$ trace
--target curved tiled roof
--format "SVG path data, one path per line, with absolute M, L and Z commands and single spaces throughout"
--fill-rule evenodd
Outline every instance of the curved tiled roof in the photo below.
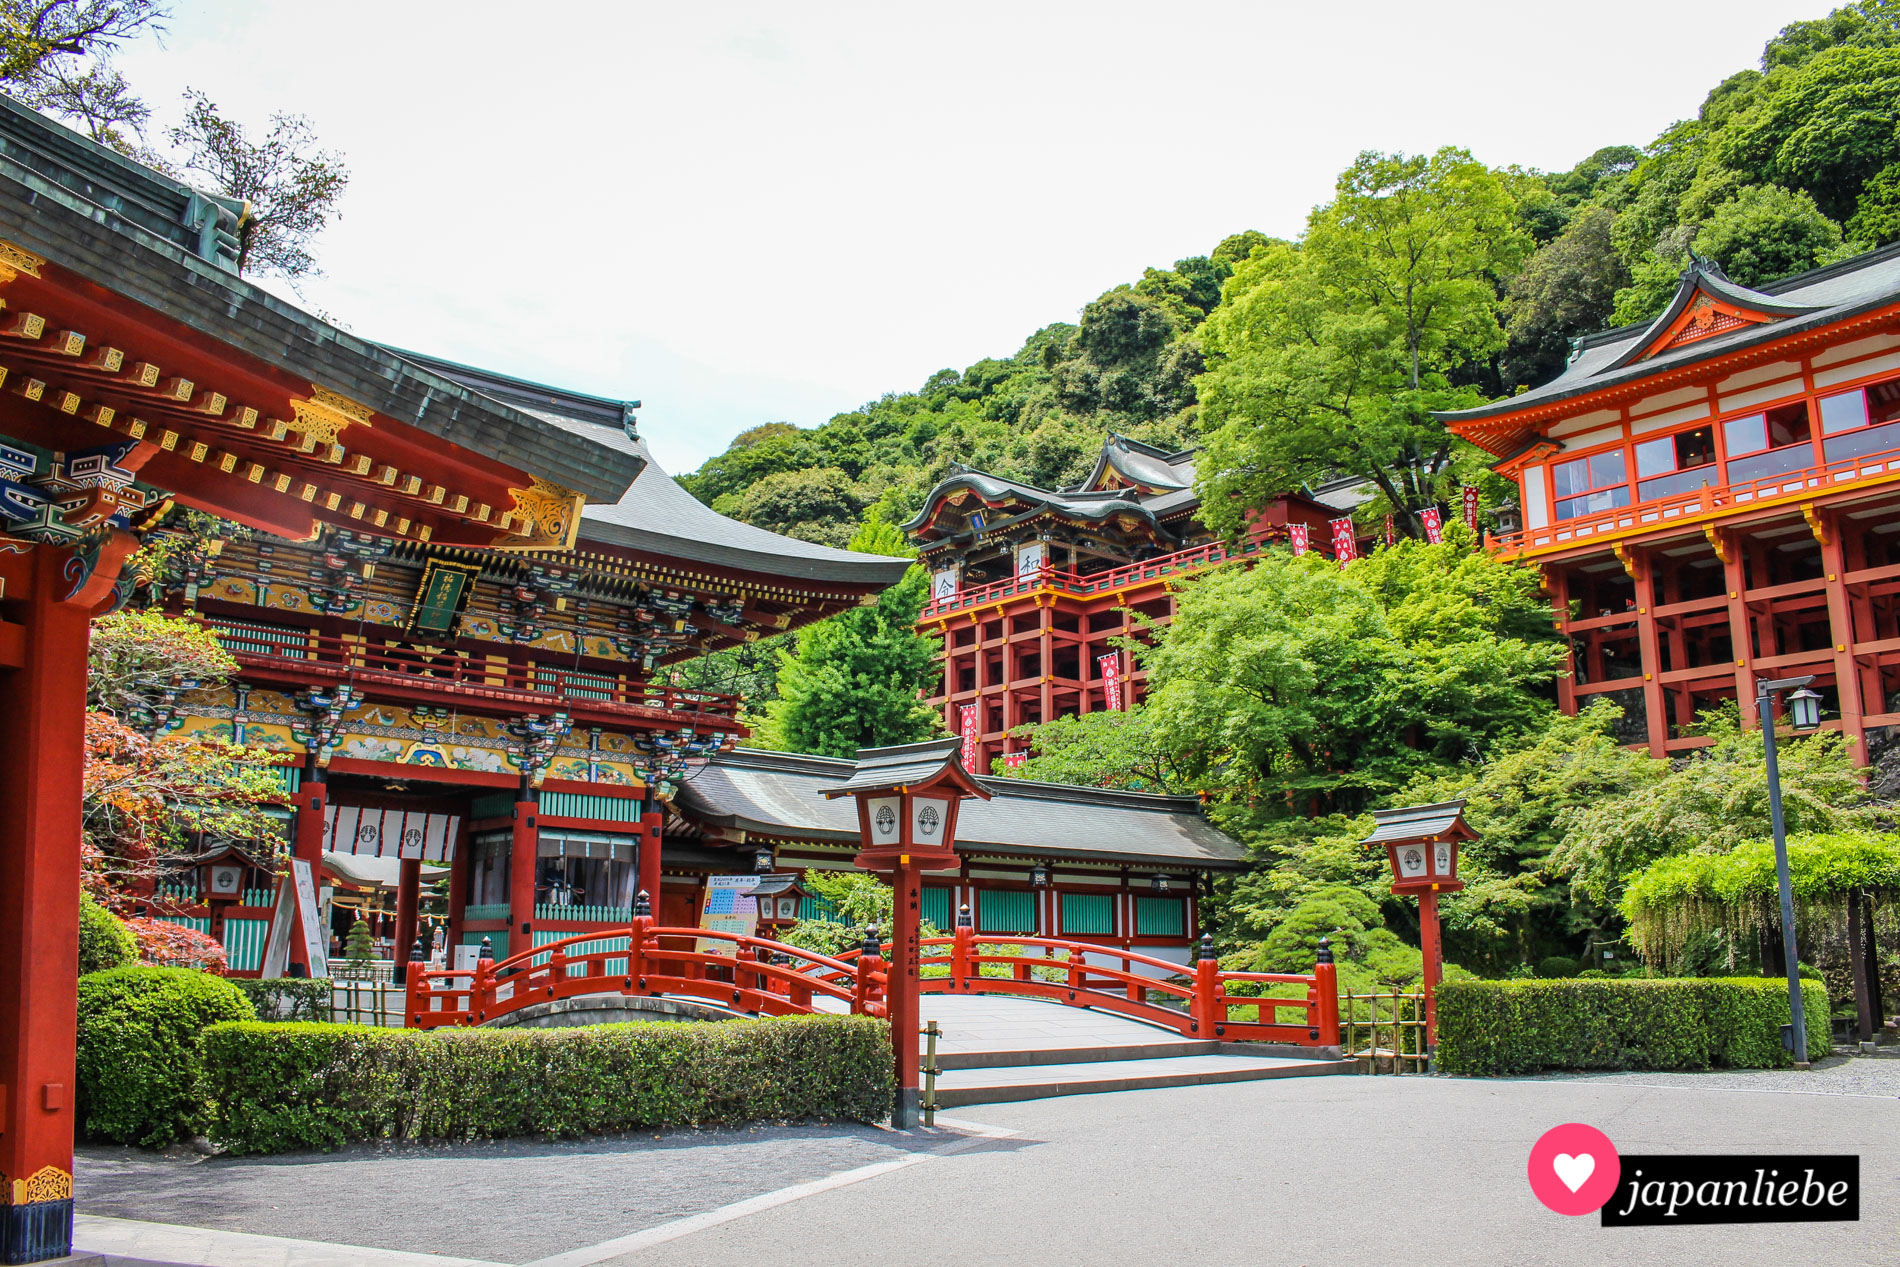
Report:
M 1466 410 L 1438 412 L 1433 415 L 1457 432 L 1461 426 L 1552 404 L 1837 322 L 1867 311 L 1900 302 L 1900 242 L 1833 265 L 1788 277 L 1752 290 L 1735 284 L 1700 260 L 1686 270 L 1670 308 L 1656 321 L 1585 336 L 1564 370 L 1548 382 L 1511 397 Z M 1740 307 L 1775 315 L 1780 319 L 1747 325 L 1642 358 L 1643 353 L 1699 290 Z
M 1134 484 L 1164 492 L 1191 489 L 1195 476 L 1193 451 L 1171 453 L 1110 432 L 1092 472 L 1080 487 L 1086 490 L 1095 487 L 1108 469 L 1112 469 Z
M 931 514 L 931 508 L 944 497 L 959 488 L 968 488 L 991 502 L 1013 496 L 1030 504 L 1033 509 L 1052 509 L 1076 518 L 1098 520 L 1122 513 L 1133 514 L 1154 522 L 1158 518 L 1152 505 L 1139 499 L 1142 495 L 1126 490 L 1104 490 L 1073 492 L 1044 489 L 973 470 L 966 470 L 954 474 L 939 482 L 926 497 L 923 509 L 902 527 L 907 532 L 913 532 L 922 527 Z
M 958 820 L 958 845 L 966 851 L 1032 857 L 1091 859 L 1143 865 L 1230 869 L 1241 866 L 1245 848 L 1207 821 L 1196 799 L 997 778 L 978 778 L 993 799 L 964 801 Z M 815 841 L 856 842 L 860 836 L 855 802 L 849 798 L 827 800 L 822 793 L 848 781 L 856 770 L 856 762 L 816 756 L 739 749 L 718 755 L 682 784 L 676 801 L 689 818 L 758 834 Z
M 630 433 L 632 411 L 639 405 L 559 389 L 403 350 L 398 355 L 455 379 L 476 391 L 501 399 L 557 429 L 645 461 L 639 475 L 617 502 L 584 508 L 580 538 L 671 557 L 807 581 L 889 586 L 900 579 L 913 560 L 842 550 L 774 533 L 721 515 L 697 500 L 656 464 L 644 440 Z
M 232 200 L 209 198 L 0 95 L 0 235 L 83 276 L 110 280 L 113 291 L 284 372 L 348 396 L 428 436 L 517 466 L 596 500 L 621 496 L 637 471 L 633 455 L 550 432 L 512 404 L 473 392 L 455 380 L 305 312 L 236 274 Z

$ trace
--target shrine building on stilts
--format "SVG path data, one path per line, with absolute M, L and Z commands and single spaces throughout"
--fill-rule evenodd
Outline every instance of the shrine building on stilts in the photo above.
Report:
M 1488 548 L 1541 568 L 1558 626 L 1571 643 L 1571 666 L 1557 688 L 1566 712 L 1605 697 L 1623 709 L 1622 738 L 1660 756 L 1698 747 L 1697 714 L 1739 699 L 1744 724 L 1753 725 L 1756 680 L 1811 674 L 1825 701 L 1823 716 L 1861 763 L 1900 726 L 1900 244 L 1752 289 L 1729 281 L 1715 262 L 1694 259 L 1669 306 L 1653 321 L 1580 338 L 1564 371 L 1546 384 L 1489 405 L 1439 415 L 1452 431 L 1496 455 L 1496 470 L 1518 482 L 1520 514 L 1507 513 Z
M 1251 559 L 1295 530 L 1318 542 L 1332 531 L 1328 525 L 1368 499 L 1364 481 L 1350 478 L 1275 498 L 1255 511 L 1243 539 L 1230 547 L 1203 523 L 1194 486 L 1196 451 L 1170 452 L 1110 433 L 1087 477 L 1070 490 L 1041 488 L 966 468 L 957 468 L 931 491 L 918 515 L 904 526 L 932 577 L 931 596 L 920 616 L 919 629 L 942 637 L 943 683 L 926 702 L 942 711 L 947 729 L 964 737 L 977 774 L 1017 763 L 1027 745 L 1016 728 L 1092 712 L 1133 709 L 1145 693 L 1147 673 L 1117 640 L 1148 641 L 1143 620 L 1165 624 L 1174 617 L 1174 583 L 1214 567 Z

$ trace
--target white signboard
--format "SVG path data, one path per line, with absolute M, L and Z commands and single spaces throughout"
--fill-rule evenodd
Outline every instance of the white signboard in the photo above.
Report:
M 870 843 L 874 846 L 897 846 L 901 841 L 900 818 L 901 796 L 870 798 L 867 806 L 871 830 Z
M 948 799 L 913 796 L 911 804 L 912 820 L 912 841 L 917 848 L 941 847 L 949 843 L 945 839 L 945 829 L 948 822 L 950 803 Z
M 287 970 L 293 925 L 296 918 L 295 909 L 296 897 L 291 883 L 280 883 L 268 933 L 265 951 L 261 967 L 261 976 L 266 979 L 281 978 Z
M 954 568 L 933 573 L 932 582 L 932 598 L 940 601 L 954 597 L 958 591 L 958 572 Z
M 1397 854 L 1401 878 L 1415 878 L 1424 876 L 1426 869 L 1426 858 L 1424 847 L 1418 844 L 1408 844 L 1398 847 Z
M 1441 876 L 1450 876 L 1452 869 L 1452 846 L 1448 843 L 1439 842 L 1434 845 L 1434 874 Z
M 280 884 L 267 938 L 260 976 L 268 979 L 283 978 L 288 967 L 293 923 L 301 925 L 311 977 L 319 978 L 328 976 L 327 948 L 318 916 L 312 867 L 307 860 L 292 858 L 290 881 Z
M 293 858 L 291 862 L 292 878 L 295 884 L 297 905 L 311 977 L 328 977 L 327 949 L 322 926 L 318 919 L 313 870 L 308 860 Z
M 700 921 L 702 929 L 746 936 L 756 934 L 759 900 L 751 891 L 759 885 L 760 877 L 756 875 L 708 875 Z M 699 953 L 733 955 L 738 944 L 726 940 L 701 938 L 698 943 Z
M 452 861 L 460 816 L 332 804 L 327 813 L 326 848 L 334 852 L 366 856 L 411 858 L 437 862 Z
M 1043 542 L 1038 541 L 1019 546 L 1017 553 L 1017 576 L 1031 576 L 1038 572 L 1043 566 L 1047 558 L 1046 547 Z

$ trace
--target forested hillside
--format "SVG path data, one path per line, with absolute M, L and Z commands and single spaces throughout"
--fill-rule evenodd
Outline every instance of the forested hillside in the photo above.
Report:
M 1248 231 L 1101 294 L 1073 322 L 1047 324 L 1010 356 L 936 373 L 916 391 L 891 394 L 810 430 L 772 422 L 751 429 L 682 482 L 702 500 L 749 523 L 842 546 L 875 504 L 893 521 L 908 516 L 953 460 L 1045 486 L 1079 479 L 1107 429 L 1162 446 L 1210 443 L 1213 490 L 1250 496 L 1348 471 L 1383 485 L 1367 514 L 1416 511 L 1483 469 L 1481 460 L 1444 436 L 1427 412 L 1503 395 L 1558 371 L 1576 334 L 1648 318 L 1665 304 L 1691 251 L 1717 262 L 1748 286 L 1900 239 L 1900 0 L 1864 0 L 1818 20 L 1794 23 L 1766 43 L 1758 68 L 1741 70 L 1710 90 L 1696 118 L 1673 123 L 1646 146 L 1611 141 L 1566 173 L 1488 166 L 1453 148 L 1432 156 L 1361 155 L 1342 175 L 1333 201 L 1316 209 L 1298 244 Z M 1340 230 L 1373 212 L 1389 219 L 1388 249 L 1367 249 L 1365 236 Z

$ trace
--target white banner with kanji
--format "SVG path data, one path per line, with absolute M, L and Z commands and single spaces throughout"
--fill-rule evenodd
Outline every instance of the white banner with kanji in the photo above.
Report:
M 331 804 L 328 808 L 326 849 L 333 852 L 378 857 L 396 857 L 441 862 L 453 860 L 460 819 L 457 815 Z

